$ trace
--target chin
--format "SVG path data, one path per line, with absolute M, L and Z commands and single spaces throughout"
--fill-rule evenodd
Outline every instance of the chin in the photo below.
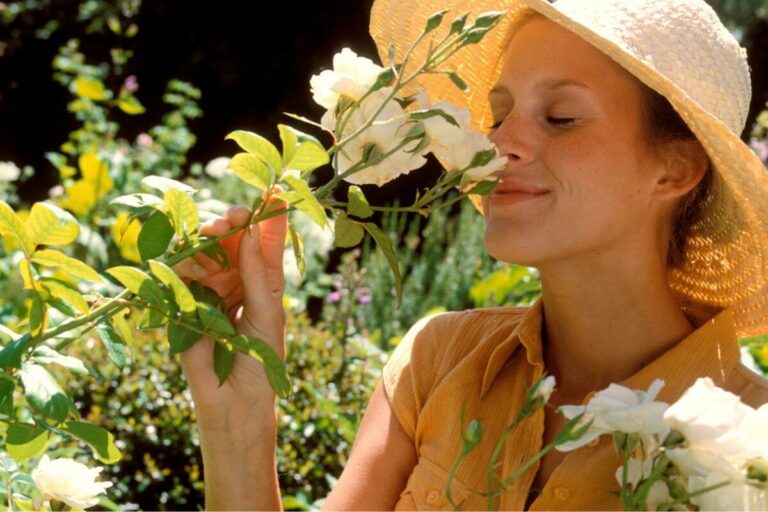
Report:
M 532 237 L 524 237 L 519 235 L 519 232 L 514 234 L 509 230 L 495 230 L 486 226 L 484 241 L 485 248 L 489 255 L 498 260 L 506 263 L 531 267 L 537 267 L 546 258 L 538 244 L 532 241 Z

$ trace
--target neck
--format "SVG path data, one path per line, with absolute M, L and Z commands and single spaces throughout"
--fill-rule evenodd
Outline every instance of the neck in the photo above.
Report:
M 666 272 L 662 263 L 642 260 L 636 257 L 622 260 L 622 265 L 603 265 L 598 262 L 587 263 L 550 265 L 541 268 L 544 321 L 543 333 L 545 362 L 548 372 L 557 378 L 559 392 L 558 401 L 580 400 L 591 391 L 603 389 L 611 383 L 626 379 L 669 349 L 693 331 L 693 327 L 675 302 L 666 280 Z

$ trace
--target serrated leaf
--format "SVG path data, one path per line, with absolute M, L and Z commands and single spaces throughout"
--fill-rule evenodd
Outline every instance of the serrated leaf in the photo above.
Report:
M 165 264 L 156 260 L 149 260 L 150 271 L 164 284 L 172 290 L 177 304 L 182 312 L 186 314 L 193 314 L 197 308 L 197 304 L 194 297 L 180 277 L 169 267 Z
M 136 194 L 131 194 L 120 196 L 110 201 L 110 204 L 114 205 L 125 206 L 132 208 L 146 208 L 144 207 L 161 208 L 164 204 L 163 199 L 152 194 L 144 193 L 134 193 Z
M 57 423 L 64 421 L 71 411 L 75 410 L 74 404 L 69 396 L 65 393 L 56 380 L 44 367 L 34 364 L 24 364 L 19 373 L 27 401 L 32 408 L 47 418 Z
M 185 233 L 190 235 L 194 242 L 197 230 L 199 222 L 199 215 L 196 206 L 188 194 L 175 189 L 169 189 L 164 196 L 164 201 L 172 224 L 179 239 L 183 239 Z
M 203 302 L 198 304 L 198 316 L 205 331 L 213 333 L 222 337 L 228 337 L 236 335 L 236 331 L 226 315 L 208 303 Z
M 28 333 L 15 339 L 5 346 L 0 351 L 0 368 L 21 368 L 21 358 L 31 344 L 32 338 Z
M 362 219 L 368 218 L 373 214 L 373 210 L 371 209 L 367 200 L 361 188 L 353 184 L 348 191 L 348 196 L 347 213 Z
M 43 277 L 38 281 L 42 286 L 50 295 L 63 301 L 82 313 L 87 314 L 90 308 L 84 296 L 75 288 L 62 281 L 53 278 Z
M 334 229 L 335 231 L 335 247 L 348 248 L 356 246 L 362 241 L 365 232 L 359 223 L 351 220 L 344 215 L 340 215 L 336 220 Z
M 47 249 L 36 250 L 32 257 L 32 262 L 47 267 L 61 270 L 76 277 L 97 283 L 102 283 L 103 279 L 98 273 L 86 264 L 81 261 L 63 254 L 59 251 Z
M 377 245 L 384 255 L 391 268 L 395 281 L 397 299 L 398 303 L 402 300 L 403 285 L 398 260 L 390 239 L 379 227 L 372 223 L 364 223 L 363 226 L 374 239 Z
M 204 335 L 199 331 L 204 328 L 197 319 L 193 319 L 186 317 L 182 317 L 182 323 L 173 319 L 169 320 L 167 331 L 167 336 L 170 347 L 170 354 L 177 354 L 185 351 L 194 345 Z M 188 325 L 194 327 L 194 329 L 189 328 Z
M 258 338 L 248 337 L 241 334 L 230 339 L 230 341 L 236 350 L 255 358 L 263 364 L 268 381 L 275 392 L 280 398 L 285 398 L 289 396 L 291 391 L 291 386 L 290 379 L 285 369 L 284 363 L 276 351 L 268 344 L 264 341 Z
M 117 266 L 106 270 L 107 274 L 111 275 L 121 283 L 126 288 L 136 295 L 148 301 L 153 304 L 161 304 L 165 301 L 162 291 L 155 281 L 146 273 L 139 269 L 127 266 Z
M 4 201 L 0 199 L 0 235 L 9 239 L 24 251 L 28 257 L 34 251 L 34 245 L 30 239 L 24 226 L 15 211 Z
M 303 277 L 306 265 L 303 240 L 299 233 L 291 226 L 289 224 L 289 232 L 291 240 L 292 249 L 295 257 L 299 274 Z
M 129 351 L 124 340 L 123 340 L 111 324 L 101 324 L 96 327 L 96 331 L 99 338 L 103 343 L 110 359 L 118 368 L 124 368 L 130 359 Z
M 142 261 L 146 261 L 163 255 L 167 249 L 174 235 L 174 228 L 167 216 L 162 211 L 155 211 L 147 220 L 142 227 L 137 240 L 137 245 Z
M 15 387 L 15 381 L 10 378 L 0 379 L 0 414 L 10 417 L 13 416 L 14 405 L 13 398 Z
M 165 194 L 167 191 L 172 189 L 192 194 L 196 192 L 194 188 L 176 180 L 160 176 L 152 175 L 142 178 L 141 183 L 145 186 L 159 191 Z
M 214 352 L 213 356 L 214 360 L 214 370 L 219 381 L 219 386 L 223 385 L 231 372 L 234 365 L 235 356 L 236 354 L 233 346 L 228 343 L 221 343 L 217 342 L 214 346 Z
M 235 174 L 239 178 L 246 183 L 255 187 L 261 190 L 267 190 L 272 182 L 272 176 L 266 164 L 257 156 L 246 153 L 240 153 L 234 156 L 228 166 Z
M 34 204 L 29 215 L 26 220 L 25 223 L 30 240 L 33 244 L 58 245 L 66 245 L 77 239 L 80 230 L 78 222 L 71 214 L 60 208 L 52 204 L 44 202 L 39 202 Z
M 23 423 L 11 423 L 8 427 L 6 433 L 6 448 L 9 454 L 16 462 L 20 463 L 37 456 L 41 455 L 47 447 L 50 434 L 49 431 L 42 427 Z
M 296 208 L 305 213 L 319 226 L 323 228 L 327 227 L 327 219 L 323 208 L 312 193 L 307 184 L 301 179 L 290 176 L 285 176 L 284 180 L 291 188 L 296 193 L 299 200 L 295 200 L 291 201 L 292 197 L 290 195 L 276 194 L 276 196 L 293 204 Z
M 282 167 L 282 159 L 280 154 L 275 146 L 265 138 L 253 132 L 238 130 L 227 135 L 225 139 L 233 140 L 246 152 L 257 157 L 262 160 L 271 167 L 275 173 L 281 171 Z
M 52 348 L 45 345 L 42 345 L 34 349 L 32 358 L 34 362 L 45 365 L 52 364 L 57 364 L 71 371 L 76 374 L 84 375 L 88 375 L 88 369 L 80 359 L 62 354 Z
M 107 464 L 111 464 L 118 461 L 122 458 L 122 454 L 116 445 L 113 434 L 96 425 L 88 423 L 75 421 L 69 421 L 60 427 L 61 429 L 89 445 L 93 452 L 95 457 L 101 462 Z

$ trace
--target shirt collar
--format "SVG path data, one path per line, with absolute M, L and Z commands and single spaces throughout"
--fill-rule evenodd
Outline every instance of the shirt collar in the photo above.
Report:
M 669 401 L 675 400 L 699 377 L 710 376 L 717 385 L 721 387 L 740 360 L 740 355 L 734 321 L 733 314 L 730 310 L 725 310 L 701 325 L 692 333 L 652 362 L 619 384 L 634 389 L 647 389 L 656 378 L 663 378 L 667 382 L 657 399 Z M 542 346 L 541 339 L 543 308 L 540 297 L 523 315 L 508 337 L 499 342 L 491 353 L 483 376 L 480 396 L 483 397 L 492 386 L 496 377 L 519 345 L 525 346 L 528 362 L 543 372 Z

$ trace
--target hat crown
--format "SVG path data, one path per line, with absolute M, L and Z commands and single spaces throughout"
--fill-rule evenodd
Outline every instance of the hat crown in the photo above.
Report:
M 702 0 L 560 0 L 555 3 L 556 8 L 578 23 L 588 27 L 607 41 L 615 44 L 665 77 L 704 109 L 724 123 L 735 134 L 740 134 L 745 126 L 751 95 L 750 75 L 745 52 L 733 36 L 724 26 L 712 8 Z

